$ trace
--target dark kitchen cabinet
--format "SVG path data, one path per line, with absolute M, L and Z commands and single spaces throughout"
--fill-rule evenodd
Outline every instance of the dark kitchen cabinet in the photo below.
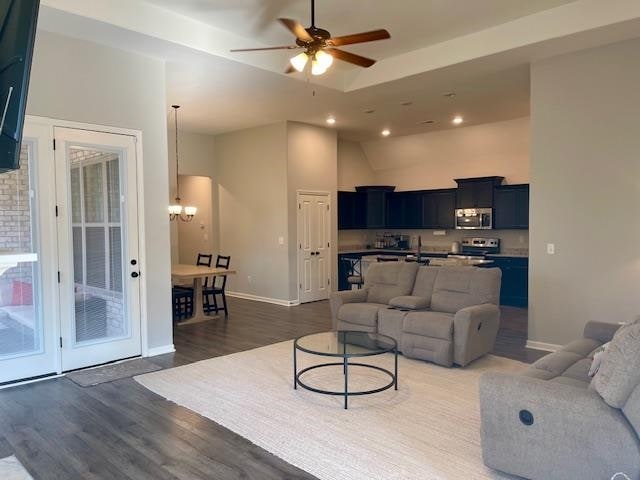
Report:
M 421 192 L 409 191 L 407 192 L 392 192 L 387 194 L 386 225 L 387 228 L 420 228 L 422 221 L 422 196 Z
M 366 200 L 364 194 L 359 192 L 338 191 L 338 229 L 342 230 L 355 229 L 362 229 L 366 228 Z
M 494 188 L 494 228 L 499 229 L 528 229 L 529 225 L 529 185 L 525 184 L 519 185 L 507 185 Z
M 509 306 L 524 307 L 528 307 L 528 258 L 520 257 L 499 257 L 488 255 L 486 258 L 494 261 L 493 266 L 500 268 L 502 272 L 502 276 L 500 296 L 500 304 Z
M 451 229 L 455 227 L 455 213 L 456 189 L 447 189 L 445 190 L 435 190 L 422 192 L 422 228 L 437 229 Z
M 502 183 L 504 177 L 479 177 L 481 178 L 456 179 L 458 186 L 456 196 L 455 208 L 489 208 L 493 207 L 493 200 L 494 188 Z
M 356 191 L 362 194 L 364 199 L 364 207 L 366 223 L 366 228 L 385 228 L 387 220 L 387 198 L 393 191 L 396 187 L 388 186 L 373 186 L 369 187 L 356 187 Z

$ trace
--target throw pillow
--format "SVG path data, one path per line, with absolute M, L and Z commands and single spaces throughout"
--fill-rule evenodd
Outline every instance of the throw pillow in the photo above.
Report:
M 25 305 L 33 305 L 33 289 L 32 284 L 16 280 L 12 283 L 12 305 L 16 306 Z
M 622 329 L 616 334 L 605 352 L 599 369 L 592 381 L 592 386 L 602 397 L 609 406 L 621 409 L 635 388 L 640 382 L 640 323 L 635 323 Z

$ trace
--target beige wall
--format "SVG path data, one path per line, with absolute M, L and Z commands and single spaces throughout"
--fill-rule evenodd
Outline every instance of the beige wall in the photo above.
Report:
M 335 130 L 294 122 L 287 122 L 287 155 L 289 234 L 289 300 L 298 300 L 297 227 L 297 191 L 313 191 L 330 193 L 331 208 L 331 243 L 333 246 L 331 263 L 332 269 L 332 284 L 337 286 L 337 247 L 337 177 L 337 134 Z
M 147 270 L 141 278 L 147 284 L 148 347 L 164 347 L 172 344 L 171 294 L 170 283 L 170 240 L 167 210 L 168 192 L 168 170 L 165 77 L 164 63 L 155 59 L 39 30 L 37 36 L 31 77 L 27 110 L 29 114 L 59 119 L 142 130 L 143 136 L 144 173 L 145 243 Z
M 210 254 L 214 255 L 213 263 L 217 253 L 214 249 L 213 242 L 214 235 L 212 218 L 213 212 L 212 182 L 211 177 L 184 175 L 179 175 L 180 194 L 184 205 L 195 206 L 198 210 L 192 221 L 188 222 L 179 221 L 175 222 L 178 230 L 178 259 L 181 264 L 194 264 L 199 253 Z
M 220 252 L 231 256 L 232 267 L 239 274 L 229 277 L 228 287 L 229 292 L 238 292 L 285 301 L 289 299 L 288 204 L 287 165 L 287 126 L 284 122 L 215 136 L 216 181 L 218 185 L 218 207 Z M 284 244 L 278 244 L 281 236 Z
M 180 175 L 209 177 L 215 181 L 214 140 L 214 136 L 181 131 L 179 123 L 179 132 L 178 139 L 180 164 L 179 169 Z M 176 191 L 175 139 L 174 118 L 172 109 L 167 120 L 169 125 L 168 136 L 169 170 L 170 199 L 174 199 Z M 175 221 L 171 223 L 171 257 L 173 263 L 178 263 L 179 256 L 178 223 Z M 211 247 L 213 252 L 217 253 L 219 247 L 217 215 L 211 217 L 212 225 Z M 213 181 L 213 199 L 217 198 L 217 184 Z M 183 112 L 181 108 L 178 113 L 178 121 Z M 181 188 L 181 195 L 183 198 L 186 191 Z M 200 215 L 196 215 L 195 221 L 200 221 Z M 211 209 L 215 212 L 216 206 L 212 204 Z
M 353 191 L 355 186 L 368 185 L 376 184 L 377 179 L 374 171 L 368 161 L 361 144 L 357 142 L 342 139 L 338 139 L 337 145 L 338 165 L 338 190 L 345 191 Z
M 529 340 L 559 345 L 580 336 L 584 324 L 591 320 L 612 322 L 629 321 L 640 312 L 638 289 L 640 282 L 640 224 L 636 210 L 640 202 L 640 132 L 638 120 L 640 109 L 640 39 L 544 60 L 532 65 L 532 128 Z M 555 243 L 555 255 L 546 254 L 546 243 Z
M 506 121 L 400 137 L 391 137 L 362 143 L 362 148 L 367 159 L 374 172 L 375 184 L 394 185 L 400 190 L 430 189 L 456 187 L 454 179 L 498 175 L 505 177 L 505 184 L 529 183 L 530 124 L 529 117 Z M 344 175 L 343 157 L 339 156 L 340 172 Z M 339 181 L 340 186 L 347 182 L 347 177 L 340 176 Z M 368 181 L 366 169 L 360 170 Z M 351 175 L 352 169 L 345 169 Z M 353 160 L 349 160 L 348 164 L 353 165 Z

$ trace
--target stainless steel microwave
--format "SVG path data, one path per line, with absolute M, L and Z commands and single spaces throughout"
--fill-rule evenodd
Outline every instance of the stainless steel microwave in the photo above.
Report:
M 478 230 L 491 229 L 493 228 L 492 215 L 492 208 L 474 208 L 472 209 L 456 209 L 455 214 L 456 224 L 456 229 L 471 230 Z

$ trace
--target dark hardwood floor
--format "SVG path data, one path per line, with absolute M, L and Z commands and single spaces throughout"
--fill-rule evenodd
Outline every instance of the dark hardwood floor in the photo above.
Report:
M 64 377 L 0 390 L 0 458 L 15 454 L 36 479 L 297 479 L 309 479 L 313 477 L 277 458 L 223 427 L 188 410 L 166 401 L 129 378 L 84 389 Z M 153 357 L 152 361 L 165 368 L 250 349 L 293 338 L 302 334 L 330 328 L 329 307 L 326 301 L 290 308 L 230 298 L 230 319 L 175 327 L 174 337 L 176 353 Z M 543 353 L 524 349 L 526 334 L 526 310 L 505 308 L 495 353 L 522 361 L 532 361 Z

